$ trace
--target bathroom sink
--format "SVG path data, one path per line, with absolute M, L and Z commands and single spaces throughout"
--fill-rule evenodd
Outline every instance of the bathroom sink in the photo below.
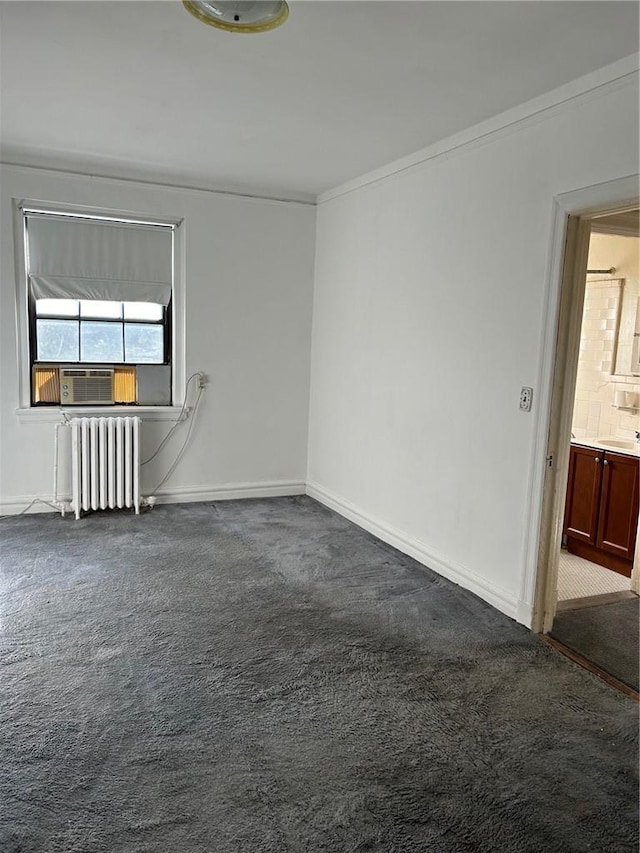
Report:
M 600 445 L 614 449 L 632 451 L 640 451 L 640 446 L 637 442 L 630 440 L 607 438 L 599 438 L 596 442 Z

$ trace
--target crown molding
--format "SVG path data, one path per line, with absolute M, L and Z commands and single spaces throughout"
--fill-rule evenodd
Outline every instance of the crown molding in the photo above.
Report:
M 576 103 L 608 89 L 637 82 L 640 65 L 640 54 L 635 53 L 616 62 L 581 77 L 551 91 L 521 104 L 449 137 L 337 186 L 319 195 L 316 199 L 318 206 L 367 186 L 374 184 L 457 150 L 484 142 L 488 139 L 549 118 L 572 102 Z
M 203 186 L 197 186 L 188 183 L 172 182 L 169 177 L 142 175 L 138 176 L 134 174 L 126 176 L 101 172 L 99 166 L 94 169 L 73 168 L 53 165 L 30 159 L 28 154 L 21 154 L 16 151 L 14 156 L 5 154 L 0 160 L 0 164 L 3 168 L 31 172 L 38 171 L 44 174 L 81 179 L 89 179 L 99 182 L 147 186 L 168 191 L 200 193 L 260 202 L 292 204 L 315 207 L 316 201 L 312 195 L 300 194 L 272 194 Z

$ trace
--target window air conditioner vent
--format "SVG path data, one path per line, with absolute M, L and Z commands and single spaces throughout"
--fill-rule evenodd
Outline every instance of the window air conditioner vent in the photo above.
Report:
M 114 402 L 113 387 L 113 369 L 96 370 L 60 369 L 60 384 L 61 404 L 108 404 Z

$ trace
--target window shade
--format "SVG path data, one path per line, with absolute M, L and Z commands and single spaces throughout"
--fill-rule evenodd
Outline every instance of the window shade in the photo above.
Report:
M 172 269 L 172 229 L 167 226 L 139 225 L 108 221 L 41 214 L 27 214 L 28 262 L 29 277 L 34 298 L 62 298 L 144 302 L 152 302 L 167 305 L 171 297 Z

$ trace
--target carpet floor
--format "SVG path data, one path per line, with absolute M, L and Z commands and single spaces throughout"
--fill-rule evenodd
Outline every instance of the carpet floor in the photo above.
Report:
M 486 604 L 305 497 L 155 507 L 148 514 L 97 513 L 78 521 L 43 515 L 3 520 L 0 631 L 2 698 L 0 705 L 0 850 L 5 853 L 359 853 L 555 853 L 637 850 L 637 705 L 561 655 Z
M 556 615 L 551 634 L 562 643 L 585 657 L 613 676 L 637 691 L 640 691 L 640 681 L 639 672 L 640 660 L 639 647 L 640 599 L 636 598 L 631 600 L 560 612 Z

